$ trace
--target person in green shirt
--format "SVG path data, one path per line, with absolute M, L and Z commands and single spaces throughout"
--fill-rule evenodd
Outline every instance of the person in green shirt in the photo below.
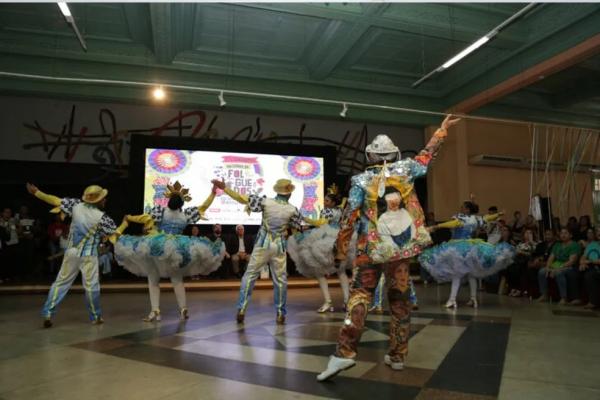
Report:
M 567 228 L 561 228 L 559 236 L 560 242 L 554 245 L 545 267 L 540 269 L 538 273 L 538 281 L 541 294 L 538 302 L 544 302 L 549 300 L 548 293 L 548 278 L 554 278 L 558 287 L 559 292 L 561 299 L 558 305 L 564 305 L 568 303 L 567 290 L 569 284 L 574 299 L 570 304 L 575 305 L 582 304 L 578 294 L 577 279 L 577 271 L 572 267 L 575 267 L 579 258 L 581 248 L 577 243 L 572 240 L 572 235 Z
M 585 285 L 589 298 L 589 303 L 583 308 L 592 309 L 600 307 L 600 227 L 595 228 L 595 240 L 590 242 L 586 247 L 580 262 L 579 270 L 585 273 Z

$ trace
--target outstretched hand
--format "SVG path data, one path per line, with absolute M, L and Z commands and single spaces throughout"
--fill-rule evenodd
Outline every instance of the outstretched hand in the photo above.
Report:
M 449 129 L 450 127 L 456 124 L 460 121 L 461 121 L 461 118 L 452 118 L 453 116 L 452 114 L 448 114 L 444 120 L 441 125 L 441 128 L 445 130 Z
M 215 187 L 219 189 L 224 190 L 226 187 L 224 180 L 213 179 L 211 182 L 213 185 L 213 190 Z
M 27 191 L 31 194 L 33 195 L 37 194 L 36 193 L 39 189 L 34 185 L 30 183 L 27 183 L 26 186 Z

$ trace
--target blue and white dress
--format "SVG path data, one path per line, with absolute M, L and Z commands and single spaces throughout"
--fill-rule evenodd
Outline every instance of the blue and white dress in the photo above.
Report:
M 462 225 L 452 229 L 452 240 L 427 249 L 419 256 L 419 261 L 422 267 L 428 271 L 437 282 L 451 281 L 455 278 L 461 278 L 468 275 L 477 278 L 482 278 L 493 274 L 508 267 L 513 261 L 516 251 L 512 245 L 505 243 L 492 244 L 479 239 L 473 239 L 473 234 L 487 222 L 480 216 L 459 214 L 454 217 Z
M 340 223 L 342 212 L 339 208 L 326 208 L 321 212 L 320 219 L 326 219 L 328 223 L 312 229 L 302 232 L 298 232 L 291 236 L 288 241 L 288 253 L 294 262 L 297 270 L 301 275 L 311 278 L 329 275 L 338 272 L 335 265 L 334 252 L 334 248 L 340 228 Z M 350 244 L 349 255 L 339 268 L 341 270 L 352 268 L 352 262 L 355 257 L 356 249 L 356 233 Z
M 225 251 L 225 245 L 220 239 L 213 242 L 206 237 L 190 237 L 181 234 L 186 226 L 195 222 L 202 217 L 197 207 L 192 207 L 182 210 L 173 210 L 160 206 L 155 206 L 150 214 L 157 230 L 145 236 L 122 235 L 115 245 L 115 257 L 118 263 L 133 274 L 140 276 L 148 276 L 148 268 L 154 268 L 159 271 L 160 277 L 170 277 L 173 273 L 178 272 L 185 276 L 196 275 L 206 275 L 218 269 L 224 257 Z

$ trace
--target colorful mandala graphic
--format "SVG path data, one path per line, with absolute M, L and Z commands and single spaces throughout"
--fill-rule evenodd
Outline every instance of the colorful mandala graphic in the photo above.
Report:
M 179 150 L 163 149 L 158 149 L 151 152 L 148 158 L 148 162 L 153 169 L 162 174 L 173 174 L 182 172 L 189 164 L 189 156 L 184 152 Z
M 318 161 L 313 158 L 309 157 L 291 157 L 286 162 L 286 168 L 291 177 L 296 180 L 304 181 L 308 181 L 313 180 L 320 176 L 322 172 L 321 167 Z

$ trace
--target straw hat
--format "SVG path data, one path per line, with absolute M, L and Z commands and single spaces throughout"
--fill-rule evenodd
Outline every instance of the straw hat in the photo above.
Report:
M 277 194 L 284 195 L 288 195 L 292 193 L 294 191 L 295 187 L 289 179 L 280 179 L 274 184 L 273 189 Z
M 85 203 L 92 204 L 96 204 L 103 200 L 108 194 L 108 190 L 101 187 L 97 185 L 91 185 L 86 188 L 83 194 L 82 199 Z

